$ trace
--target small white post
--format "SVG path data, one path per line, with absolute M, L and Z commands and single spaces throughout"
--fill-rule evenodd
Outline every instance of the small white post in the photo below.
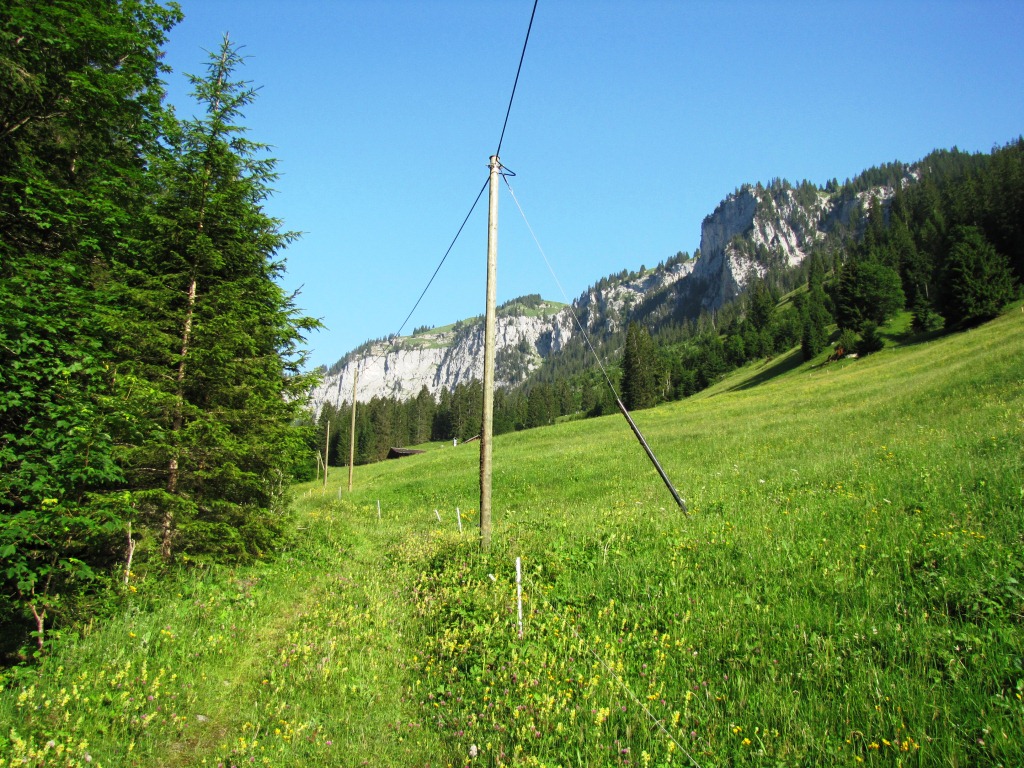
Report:
M 521 559 L 520 557 L 516 557 L 516 574 L 517 596 L 518 620 L 518 635 L 519 639 L 523 639 L 523 622 L 522 599 Z
M 435 507 L 435 515 L 439 523 L 441 522 L 441 518 L 439 513 L 437 509 Z
M 381 519 L 381 507 L 379 499 L 377 501 L 377 511 L 378 521 L 382 520 Z
M 356 411 L 357 403 L 356 399 L 358 376 L 358 363 L 354 370 L 350 436 L 349 468 L 348 475 L 348 491 L 352 493 L 353 483 L 354 460 L 356 437 L 355 433 L 356 425 Z
M 458 527 L 460 534 L 462 534 L 463 530 L 460 511 L 457 506 L 456 511 L 457 515 Z

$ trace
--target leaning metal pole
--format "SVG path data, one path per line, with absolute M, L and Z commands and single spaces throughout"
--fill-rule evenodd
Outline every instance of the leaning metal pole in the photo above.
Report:
M 501 166 L 498 155 L 490 156 L 489 203 L 487 246 L 486 310 L 485 315 L 483 390 L 483 408 L 480 444 L 480 520 L 481 550 L 489 551 L 491 540 L 491 504 L 493 415 L 495 364 L 497 226 L 499 179 Z
M 680 508 L 684 513 L 688 512 L 687 506 L 670 480 L 667 474 L 656 457 L 640 430 L 632 418 L 628 410 L 622 402 L 620 398 L 616 396 L 616 402 L 619 409 L 622 414 L 626 419 L 634 434 L 638 440 L 658 473 L 674 499 Z

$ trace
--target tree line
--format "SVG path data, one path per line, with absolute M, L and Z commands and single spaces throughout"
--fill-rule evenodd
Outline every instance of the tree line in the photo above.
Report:
M 813 359 L 834 341 L 838 352 L 868 354 L 883 348 L 879 328 L 906 308 L 913 312 L 913 332 L 953 331 L 992 318 L 1018 296 L 1024 275 L 1024 140 L 1019 139 L 988 154 L 966 154 L 955 150 L 934 152 L 917 165 L 916 176 L 907 165 L 893 164 L 866 171 L 863 178 L 890 185 L 894 192 L 887 202 L 873 196 L 859 218 L 859 227 L 823 241 L 786 282 L 777 272 L 751 281 L 744 295 L 709 318 L 706 313 L 672 340 L 672 333 L 652 334 L 641 324 L 630 324 L 623 349 L 622 401 L 633 410 L 698 392 L 738 366 L 800 346 L 804 360 Z M 840 195 L 872 189 L 860 178 L 843 186 Z M 793 275 L 800 276 L 799 288 L 780 304 L 780 286 L 792 286 Z
M 869 354 L 882 348 L 880 328 L 902 310 L 912 310 L 914 333 L 948 332 L 991 318 L 1018 295 L 1024 275 L 1024 141 L 1018 139 L 985 155 L 938 150 L 913 167 L 899 163 L 884 164 L 840 185 L 830 180 L 827 190 L 844 199 L 884 186 L 893 191 L 887 199 L 871 198 L 852 221 L 818 243 L 802 264 L 794 268 L 771 267 L 763 276 L 752 275 L 741 297 L 695 318 L 674 316 L 664 295 L 647 299 L 618 316 L 582 317 L 609 378 L 597 370 L 591 352 L 578 334 L 520 385 L 495 392 L 495 434 L 550 424 L 557 419 L 599 416 L 618 410 L 610 382 L 630 411 L 699 393 L 737 367 L 799 347 L 804 360 L 812 360 L 834 345 L 839 354 Z M 357 409 L 357 463 L 380 460 L 390 447 L 436 440 L 469 439 L 480 431 L 480 382 L 469 382 L 435 398 L 424 388 L 413 401 L 379 398 Z M 336 432 L 351 414 L 347 403 L 337 410 L 329 407 L 320 415 L 320 432 L 330 420 L 337 464 L 348 461 L 348 432 Z M 603 290 L 639 275 L 625 271 L 599 281 L 594 290 Z M 807 204 L 817 189 L 806 181 L 794 188 Z M 770 190 L 794 189 L 784 180 L 772 180 Z M 670 264 L 689 258 L 680 252 Z
M 242 58 L 228 37 L 210 56 L 204 73 L 190 78 L 199 116 L 183 119 L 163 103 L 162 45 L 181 15 L 176 5 L 149 1 L 68 0 L 55 5 L 9 0 L 0 12 L 0 590 L 0 652 L 11 652 L 31 629 L 41 650 L 46 630 L 128 586 L 140 567 L 216 559 L 245 560 L 266 555 L 284 535 L 290 477 L 309 459 L 307 428 L 296 427 L 311 380 L 304 368 L 304 333 L 317 326 L 275 282 L 285 267 L 277 254 L 295 237 L 262 209 L 276 175 L 266 147 L 246 136 L 241 111 L 254 100 L 254 89 L 236 76 Z

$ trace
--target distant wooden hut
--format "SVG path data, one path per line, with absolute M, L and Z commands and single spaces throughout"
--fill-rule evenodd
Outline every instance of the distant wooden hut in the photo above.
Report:
M 391 447 L 387 455 L 386 459 L 397 459 L 417 454 L 421 454 L 425 452 L 425 450 L 404 448 Z

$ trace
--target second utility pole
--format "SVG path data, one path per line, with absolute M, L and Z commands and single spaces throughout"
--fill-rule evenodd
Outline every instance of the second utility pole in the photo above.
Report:
M 501 165 L 498 156 L 490 156 L 488 235 L 487 240 L 487 264 L 483 388 L 483 407 L 480 448 L 480 521 L 481 547 L 484 552 L 489 551 L 491 540 L 491 500 L 493 419 L 495 360 L 497 230 L 499 179 Z
M 358 376 L 358 363 L 354 371 L 352 405 L 350 435 L 350 445 L 348 475 L 348 490 L 351 494 L 353 486 L 353 476 L 355 449 L 356 431 L 356 399 Z

